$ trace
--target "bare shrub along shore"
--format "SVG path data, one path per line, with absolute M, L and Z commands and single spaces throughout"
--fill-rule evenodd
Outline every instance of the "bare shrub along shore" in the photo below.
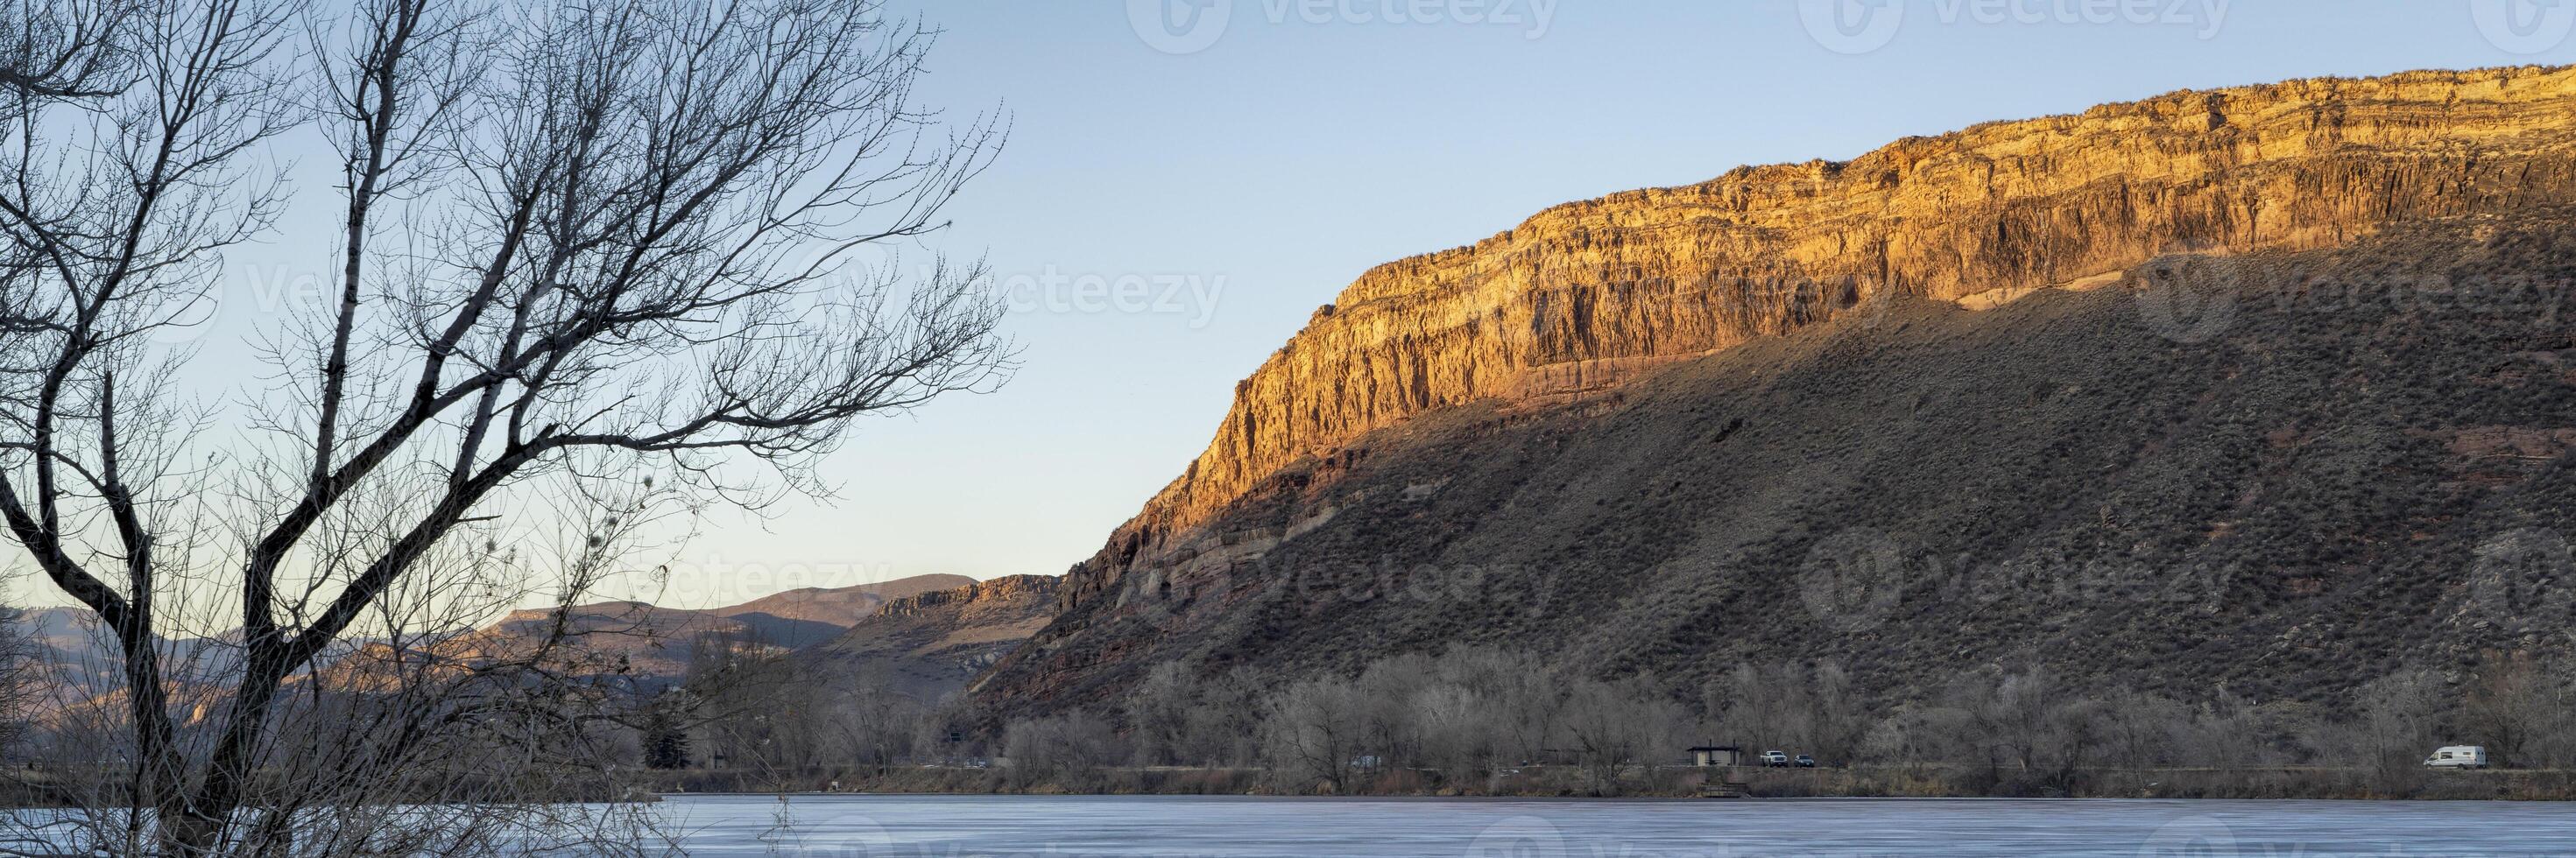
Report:
M 1441 654 L 1392 657 L 1353 673 L 1283 683 L 1245 668 L 1201 676 L 1178 664 L 1163 664 L 1120 706 L 973 728 L 971 714 L 918 706 L 858 706 L 862 683 L 795 679 L 780 662 L 743 661 L 698 681 L 729 675 L 738 695 L 747 672 L 772 671 L 777 703 L 706 721 L 685 760 L 671 759 L 649 779 L 656 789 L 690 792 L 810 791 L 1336 795 L 1687 796 L 1732 781 L 1761 796 L 1915 796 L 2576 799 L 2576 713 L 2565 704 L 2576 688 L 2566 664 L 2499 655 L 2455 673 L 2407 669 L 2366 685 L 2347 708 L 2247 699 L 2219 690 L 2195 702 L 2142 693 L 2075 694 L 2044 669 L 1966 671 L 1934 699 L 1885 708 L 1863 698 L 1842 666 L 1829 662 L 1748 665 L 1716 685 L 1686 689 L 1645 676 L 1611 683 L 1554 672 L 1533 655 L 1462 647 Z M 2496 755 L 2495 771 L 2427 771 L 2421 761 L 2437 746 L 2482 743 Z M 1687 750 L 1707 745 L 1741 748 L 1743 767 L 1697 767 Z M 1818 760 L 1818 768 L 1757 768 L 1771 749 Z

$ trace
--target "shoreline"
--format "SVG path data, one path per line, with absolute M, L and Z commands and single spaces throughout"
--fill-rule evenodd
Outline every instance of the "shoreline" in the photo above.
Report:
M 1754 797 L 1730 799 L 1671 796 L 1559 796 L 1291 795 L 1247 794 L 951 792 L 793 792 L 705 792 L 653 793 L 654 800 L 697 798 L 859 798 L 922 799 L 926 798 L 1071 799 L 1117 798 L 1191 800 L 1210 802 L 1386 803 L 1465 804 L 1626 804 L 1831 803 L 2115 803 L 2160 802 L 2180 804 L 2249 802 L 2273 804 L 2340 804 L 2363 805 L 2402 804 L 2554 804 L 2571 800 L 2553 799 L 2429 798 L 2155 798 L 2098 796 L 2064 797 L 1929 796 L 1832 796 Z
M 1103 769 L 1043 774 L 1009 769 L 888 768 L 784 772 L 698 770 L 650 772 L 638 787 L 662 795 L 1158 796 L 1265 798 L 1723 801 L 1802 799 L 2037 800 L 2576 801 L 2576 770 L 2522 770 L 2377 772 L 2327 768 L 2109 770 L 2045 773 L 1934 767 L 1865 767 L 1787 771 L 1756 769 L 1710 770 L 1682 767 L 1627 771 L 1606 788 L 1567 770 L 1535 770 L 1451 786 L 1424 772 L 1400 770 L 1355 780 L 1340 789 L 1319 782 L 1301 789 L 1279 783 L 1273 773 L 1257 769 L 1209 768 Z M 1742 799 L 1702 796 L 1702 786 L 1724 783 L 1741 787 Z

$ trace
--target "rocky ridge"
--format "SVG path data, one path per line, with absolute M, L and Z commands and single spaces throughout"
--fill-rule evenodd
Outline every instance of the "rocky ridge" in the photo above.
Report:
M 874 688 L 908 695 L 924 702 L 935 702 L 963 688 L 970 679 L 1042 628 L 1056 615 L 1060 579 L 1052 576 L 1011 576 L 895 600 L 834 639 L 800 650 L 792 657 L 812 676 L 861 677 Z
M 1351 496 L 1322 488 L 1367 468 L 1354 442 L 1452 408 L 1615 409 L 1621 391 L 1676 366 L 1698 366 L 1749 343 L 1842 326 L 1926 301 L 1992 311 L 2045 292 L 2119 284 L 2174 255 L 2281 260 L 2352 245 L 2401 226 L 2499 217 L 2528 219 L 2576 198 L 2576 68 L 2519 68 L 2317 80 L 2174 94 L 2057 117 L 1985 124 L 1946 135 L 1902 140 L 1849 161 L 1740 168 L 1700 185 L 1635 191 L 1556 207 L 1477 244 L 1390 263 L 1364 273 L 1245 381 L 1208 449 L 1066 579 L 1066 614 L 984 684 L 991 699 L 1030 698 L 1082 684 L 1078 674 L 1190 629 L 1191 618 L 1138 613 L 1174 593 L 1245 592 L 1263 560 L 1318 529 L 1400 531 L 1404 522 L 1351 519 Z M 1428 478 L 1393 488 L 1408 496 L 1442 491 Z M 1156 631 L 1103 632 L 1112 621 L 1161 624 Z
M 1533 397 L 1608 386 L 1648 366 L 1810 326 L 1902 296 L 1948 299 L 2053 286 L 2132 267 L 2166 252 L 2313 248 L 2341 243 L 2392 222 L 2515 210 L 2576 199 L 2576 68 L 2515 68 L 2460 72 L 2419 72 L 2374 79 L 2318 79 L 2166 96 L 2041 119 L 1983 124 L 1950 134 L 1902 140 L 1852 160 L 1740 168 L 1700 185 L 1635 191 L 1554 207 L 1477 244 L 1384 264 L 1363 275 L 1243 382 L 1208 449 L 1073 574 L 1073 602 L 1111 589 L 1125 570 L 1196 551 L 1194 529 L 1285 465 L 1427 410 L 1492 397 Z

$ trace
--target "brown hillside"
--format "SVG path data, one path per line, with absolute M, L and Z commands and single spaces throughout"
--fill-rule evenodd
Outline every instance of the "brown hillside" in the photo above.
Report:
M 798 651 L 794 657 L 813 675 L 888 677 L 894 691 L 925 701 L 937 701 L 961 689 L 974 676 L 1047 624 L 1056 613 L 1059 578 L 1016 575 L 896 600 L 834 640 Z
M 754 613 L 766 614 L 780 619 L 825 623 L 846 629 L 873 614 L 890 601 L 971 585 L 975 579 L 960 575 L 936 574 L 910 577 L 888 582 L 839 588 L 801 588 L 782 592 L 739 605 L 709 612 L 720 616 L 733 617 Z
M 645 679 L 675 679 L 686 673 L 701 641 L 713 639 L 791 649 L 830 640 L 856 623 L 840 621 L 862 607 L 873 613 L 888 603 L 929 593 L 968 579 L 959 576 L 931 575 L 836 589 L 809 588 L 787 591 L 741 605 L 703 610 L 666 608 L 640 602 L 622 601 L 577 606 L 564 613 L 562 637 L 549 661 L 575 672 L 612 672 Z M 439 638 L 432 647 L 437 659 L 462 663 L 525 657 L 557 631 L 555 612 L 549 608 L 514 611 L 491 625 L 464 635 Z M 352 670 L 364 659 L 350 659 Z
M 2572 372 L 2567 277 L 2576 273 L 2576 70 L 2516 69 L 2316 81 L 2191 93 L 1900 142 L 1850 162 L 1741 169 L 1711 182 L 1560 206 L 1488 241 L 1371 270 L 1248 380 L 1209 451 L 1068 578 L 1067 612 L 982 684 L 981 702 L 1002 712 L 1098 702 L 1163 658 L 1315 670 L 1463 640 L 1534 649 L 1591 672 L 1705 675 L 1749 658 L 1840 657 L 1889 693 L 1960 666 L 2013 657 L 2061 662 L 2076 676 L 2192 693 L 2223 681 L 2248 694 L 2320 697 L 2402 661 L 2443 663 L 2482 646 L 2561 645 L 2525 633 L 2567 607 L 2547 574 L 2566 552 Z
M 880 610 L 887 602 L 974 584 L 974 579 L 958 575 L 936 574 L 909 577 L 887 582 L 838 588 L 802 588 L 781 592 L 740 605 L 712 610 L 711 614 L 747 624 L 763 641 L 793 648 L 827 641 Z

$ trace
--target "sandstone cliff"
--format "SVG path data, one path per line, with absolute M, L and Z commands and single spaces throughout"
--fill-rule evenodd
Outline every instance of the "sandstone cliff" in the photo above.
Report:
M 2564 526 L 2566 398 L 2567 309 L 2542 298 L 2351 301 L 2318 313 L 2305 273 L 2564 276 L 2576 257 L 2576 70 L 2525 68 L 2282 83 L 2160 98 L 1898 142 L 1848 162 L 1741 168 L 1709 182 L 1557 206 L 1480 243 L 1367 271 L 1245 381 L 1209 449 L 1066 579 L 1065 613 L 979 684 L 979 699 L 996 711 L 1102 704 L 1144 664 L 1175 659 L 1308 670 L 1469 640 L 1543 650 L 1591 670 L 1693 675 L 1785 651 L 1921 671 L 2044 645 L 2103 664 L 2188 655 L 2186 666 L 2135 664 L 2157 682 L 2233 681 L 2304 696 L 2319 678 L 2276 670 L 2333 656 L 2346 673 L 2505 638 L 2423 610 L 2466 597 L 2479 550 L 2519 523 Z M 2059 600 L 2057 581 L 2029 600 L 1934 603 L 1856 638 L 1801 618 L 1791 573 L 1851 532 L 1947 571 L 2006 570 L 1962 586 L 2012 589 L 2014 570 L 2115 570 L 2120 587 L 2211 577 L 2170 602 Z M 2108 283 L 2227 281 L 2234 321 L 2187 350 Z M 2515 450 L 2511 470 L 2461 451 Z
M 2517 68 L 2468 72 L 2421 72 L 2367 80 L 2323 79 L 2165 96 L 2058 117 L 1986 124 L 1942 136 L 1903 140 L 1849 161 L 1743 168 L 1696 186 L 1635 191 L 1557 207 L 1477 244 L 1383 265 L 1363 275 L 1237 388 L 1234 403 L 1208 449 L 1074 575 L 1072 601 L 1106 592 L 1126 569 L 1191 547 L 1195 529 L 1284 465 L 1426 410 L 1491 397 L 1529 396 L 1604 386 L 1657 359 L 1694 355 L 1818 323 L 1901 296 L 1955 299 L 1989 291 L 2044 287 L 2129 268 L 2164 252 L 2311 248 L 2340 243 L 2391 222 L 2514 210 L 2576 198 L 2576 69 Z

